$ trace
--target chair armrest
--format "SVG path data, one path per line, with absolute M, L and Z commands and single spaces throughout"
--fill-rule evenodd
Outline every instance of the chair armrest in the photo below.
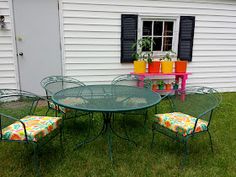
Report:
M 48 102 L 53 101 L 51 99 L 37 95 L 34 96 L 36 96 L 40 99 L 38 100 L 43 100 Z
M 194 130 L 193 132 L 194 134 L 197 124 L 198 120 L 205 115 L 210 112 L 212 112 L 210 114 L 210 118 L 211 118 L 213 110 L 215 109 L 215 107 L 210 109 L 209 109 L 203 113 L 199 115 L 196 117 L 196 121 L 194 126 Z M 207 126 L 208 128 L 209 124 L 209 122 Z
M 50 101 L 51 103 L 52 101 L 52 100 L 48 98 L 44 97 L 34 94 L 32 94 L 38 98 L 33 102 L 30 112 L 30 114 L 34 114 L 37 107 L 38 106 L 38 102 L 41 100 L 46 101 L 49 106 Z
M 21 121 L 21 120 L 11 116 L 1 113 L 0 114 L 0 118 L 2 116 L 16 121 Z
M 28 141 L 27 132 L 26 131 L 26 127 L 23 121 L 21 121 L 21 120 L 11 116 L 1 113 L 0 114 L 0 138 L 2 141 L 2 129 L 1 118 L 4 117 L 8 118 L 9 119 L 17 121 L 21 123 L 24 129 L 24 132 L 26 141 Z
M 196 117 L 197 119 L 197 120 L 202 117 L 208 113 L 213 111 L 216 107 L 212 107 L 214 108 L 211 108 L 200 114 Z

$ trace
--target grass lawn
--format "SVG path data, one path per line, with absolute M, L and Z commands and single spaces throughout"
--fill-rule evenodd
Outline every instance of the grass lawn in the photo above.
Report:
M 114 164 L 109 159 L 108 152 L 107 139 L 106 135 L 100 136 L 97 140 L 78 149 L 74 150 L 76 144 L 81 141 L 86 135 L 87 125 L 86 118 L 80 119 L 73 119 L 65 121 L 64 138 L 64 144 L 65 154 L 63 155 L 59 140 L 59 136 L 44 146 L 40 155 L 41 172 L 44 177 L 90 177 L 94 176 L 103 177 L 149 177 L 164 176 L 177 177 L 175 176 L 187 177 L 191 176 L 195 177 L 236 176 L 236 93 L 223 93 L 223 101 L 220 106 L 214 113 L 210 128 L 213 140 L 214 149 L 214 153 L 211 152 L 208 134 L 203 134 L 190 139 L 190 153 L 188 163 L 184 169 L 179 169 L 182 158 L 183 146 L 161 134 L 156 135 L 154 148 L 150 148 L 150 144 L 152 136 L 151 128 L 154 109 L 150 109 L 149 113 L 148 130 L 143 130 L 143 117 L 128 117 L 127 122 L 130 135 L 137 143 L 137 147 L 132 144 L 113 136 L 113 152 Z M 32 160 L 32 148 L 26 148 L 25 144 L 15 143 L 0 143 L 0 177 L 9 177 L 16 176 L 29 177 L 34 176 L 34 166 Z M 101 126 L 101 114 L 96 114 L 94 120 L 94 134 Z M 121 134 L 124 132 L 121 127 L 120 117 L 118 115 L 115 124 L 115 129 Z M 159 112 L 164 112 L 168 111 L 168 107 L 167 102 L 163 101 L 159 107 Z M 1 112 L 6 111 L 22 112 L 16 106 L 8 109 L 0 107 Z M 46 112 L 46 107 L 40 106 L 39 114 Z

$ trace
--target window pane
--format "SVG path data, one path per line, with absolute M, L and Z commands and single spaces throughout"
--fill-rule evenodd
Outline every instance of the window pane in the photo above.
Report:
M 172 49 L 172 37 L 164 37 L 163 47 L 163 51 L 168 51 Z
M 153 46 L 153 51 L 161 51 L 162 42 L 162 38 L 160 37 L 155 37 L 157 38 L 153 38 L 154 43 Z
M 163 23 L 164 22 L 156 21 L 154 23 L 154 35 L 158 35 L 161 36 L 162 35 Z
M 173 34 L 173 22 L 164 22 L 164 36 L 172 36 Z
M 143 21 L 143 35 L 152 35 L 152 21 Z

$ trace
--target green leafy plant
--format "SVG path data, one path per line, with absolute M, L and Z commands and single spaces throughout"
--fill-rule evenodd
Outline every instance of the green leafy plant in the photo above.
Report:
M 160 87 L 164 87 L 165 83 L 163 80 L 159 80 L 158 82 L 157 80 L 157 85 Z
M 179 88 L 179 83 L 177 81 L 173 81 L 171 84 L 173 85 L 173 89 L 176 90 Z
M 150 53 L 147 54 L 147 62 L 150 63 L 152 62 L 153 55 L 153 51 L 150 55 Z
M 172 61 L 172 58 L 176 58 L 176 52 L 175 52 L 171 50 L 169 51 L 167 51 L 165 55 L 160 57 L 160 60 L 165 61 Z
M 157 83 L 157 84 L 159 88 L 159 90 L 163 90 L 165 85 L 165 82 L 163 80 L 159 80 Z
M 133 53 L 132 56 L 133 60 L 136 61 L 140 59 L 140 55 L 137 53 Z
M 144 37 L 146 38 L 142 38 L 138 40 L 136 40 L 138 41 L 134 43 L 131 48 L 133 49 L 131 50 L 135 50 L 137 46 L 137 52 L 133 53 L 132 56 L 133 60 L 137 61 L 138 60 L 144 60 L 150 63 L 151 62 L 152 62 L 153 55 L 153 51 L 151 49 L 152 44 L 155 44 L 152 38 L 148 37 Z M 147 51 L 143 51 L 143 49 L 149 50 Z

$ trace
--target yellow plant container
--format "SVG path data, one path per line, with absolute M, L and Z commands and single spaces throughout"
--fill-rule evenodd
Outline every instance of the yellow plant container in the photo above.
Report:
M 146 62 L 144 61 L 136 61 L 132 62 L 134 63 L 134 73 L 140 73 L 138 74 L 142 73 L 145 73 L 146 71 Z
M 173 62 L 171 61 L 161 61 L 161 69 L 162 73 L 167 74 L 174 72 L 173 71 Z

